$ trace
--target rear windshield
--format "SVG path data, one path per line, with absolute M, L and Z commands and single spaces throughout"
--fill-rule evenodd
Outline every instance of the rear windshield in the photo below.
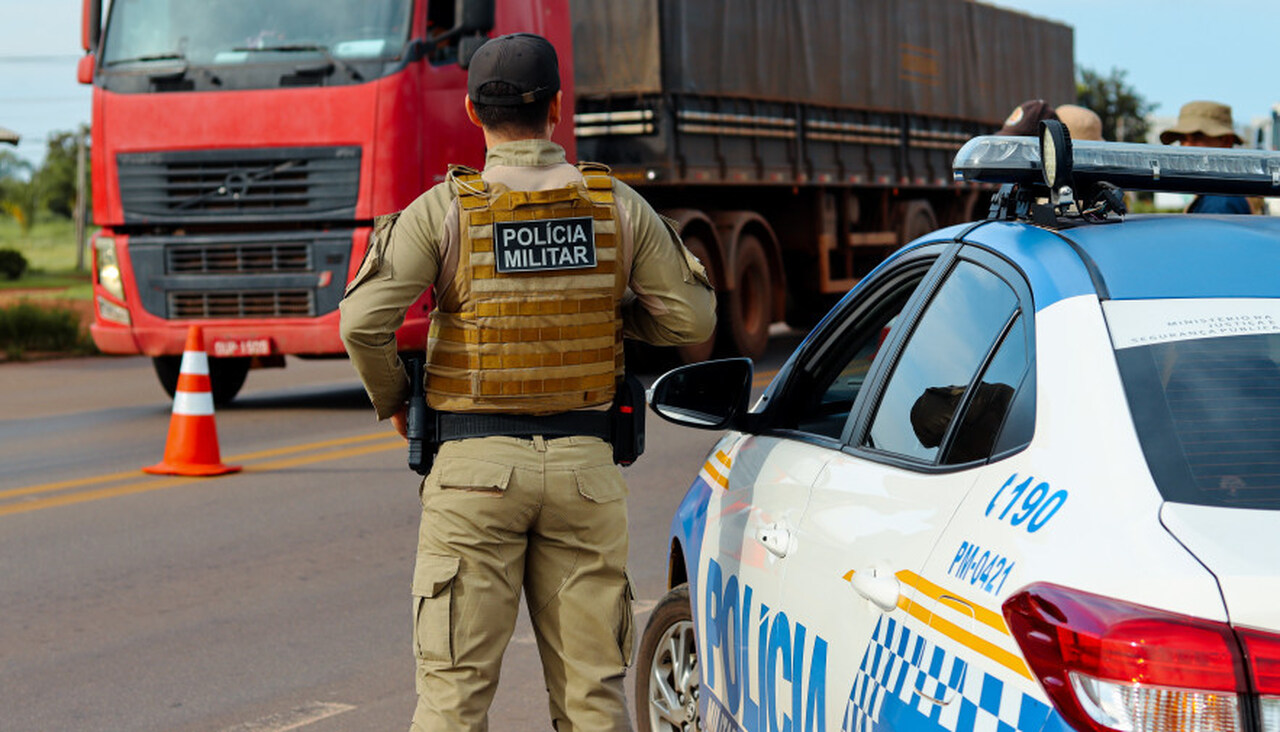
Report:
M 1178 301 L 1107 303 L 1107 313 L 1125 390 L 1147 461 L 1164 499 L 1174 502 L 1259 509 L 1280 509 L 1280 300 L 1187 300 Z

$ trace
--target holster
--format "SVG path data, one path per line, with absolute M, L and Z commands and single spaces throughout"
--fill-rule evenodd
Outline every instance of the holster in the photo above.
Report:
M 439 434 L 437 413 L 427 405 L 424 385 L 423 360 L 415 356 L 405 359 L 405 366 L 409 377 L 411 389 L 406 418 L 406 436 L 408 440 L 408 468 L 423 476 L 429 474 L 439 445 Z
M 645 450 L 645 427 L 644 423 L 646 407 L 645 389 L 639 379 L 628 373 L 617 389 L 610 410 L 610 439 L 613 449 L 614 463 L 625 466 L 631 465 Z

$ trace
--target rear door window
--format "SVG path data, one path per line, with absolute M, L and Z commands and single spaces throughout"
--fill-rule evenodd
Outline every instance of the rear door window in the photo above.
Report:
M 847 427 L 849 417 L 877 362 L 881 359 L 911 299 L 927 276 L 935 260 L 932 256 L 923 256 L 877 278 L 877 282 L 868 284 L 862 296 L 842 304 L 827 324 L 798 355 L 798 361 L 782 392 L 776 396 L 771 407 L 771 427 L 801 433 L 838 444 Z

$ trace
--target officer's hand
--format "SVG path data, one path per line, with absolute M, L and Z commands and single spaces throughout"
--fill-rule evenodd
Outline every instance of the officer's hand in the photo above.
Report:
M 398 411 L 391 416 L 391 421 L 394 427 L 400 436 L 407 440 L 407 405 L 402 405 Z

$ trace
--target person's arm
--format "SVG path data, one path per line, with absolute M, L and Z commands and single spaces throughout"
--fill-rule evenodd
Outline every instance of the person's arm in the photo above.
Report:
M 615 181 L 615 196 L 633 233 L 634 248 L 631 271 L 630 287 L 637 297 L 623 306 L 624 335 L 650 344 L 664 346 L 701 343 L 712 335 L 716 322 L 714 290 L 703 267 L 684 247 L 677 234 L 638 193 L 621 182 Z
M 398 413 L 408 396 L 409 383 L 397 351 L 395 332 L 403 323 L 407 310 L 435 280 L 440 266 L 439 242 L 443 221 L 453 200 L 448 187 L 446 183 L 425 193 L 408 206 L 387 230 L 376 237 L 365 260 L 340 304 L 340 333 L 353 366 L 365 387 L 379 419 L 386 419 Z

